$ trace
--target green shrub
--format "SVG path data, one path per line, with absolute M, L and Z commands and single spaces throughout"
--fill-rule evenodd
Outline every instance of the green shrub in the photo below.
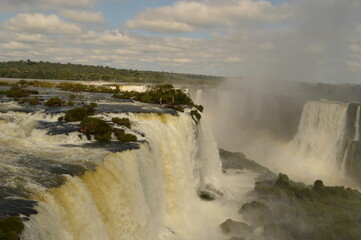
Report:
M 321 192 L 325 190 L 324 184 L 323 184 L 322 180 L 317 180 L 314 182 L 314 186 L 313 189 L 318 192 Z
M 19 236 L 19 235 L 23 230 L 24 229 L 24 225 L 20 217 L 15 216 L 11 216 L 1 219 L 0 220 L 0 239 L 3 240 L 16 240 L 20 239 Z
M 128 118 L 121 118 L 115 117 L 117 118 L 112 118 L 112 120 L 111 121 L 116 124 L 118 125 L 125 126 L 128 128 L 132 127 L 131 126 L 130 122 Z
M 83 107 L 72 109 L 66 112 L 65 117 L 65 121 L 71 122 L 82 121 L 83 119 L 87 117 L 95 114 L 95 109 L 91 107 L 89 107 L 85 106 L 87 107 Z
M 124 142 L 133 142 L 137 141 L 137 137 L 135 135 L 129 134 L 125 134 L 125 131 L 122 129 L 113 129 L 113 131 L 118 140 Z
M 54 97 L 50 98 L 50 99 L 46 101 L 44 105 L 48 107 L 59 107 L 65 104 L 65 103 L 61 98 L 57 97 Z
M 112 129 L 110 125 L 105 121 L 101 119 L 97 118 L 85 117 L 80 123 L 80 132 L 81 132 L 88 136 L 90 135 L 94 135 L 94 139 L 97 140 L 103 141 L 107 141 L 111 140 Z
M 24 99 L 24 98 L 19 100 L 20 105 L 21 104 L 25 103 L 29 103 L 31 105 L 36 105 L 40 104 L 40 99 L 38 97 L 34 97 L 30 99 Z
M 7 97 L 17 98 L 24 97 L 28 97 L 29 95 L 29 93 L 28 93 L 23 89 L 17 86 L 14 86 L 12 87 L 8 90 L 6 91 Z
M 98 106 L 98 104 L 93 102 L 89 104 L 89 107 L 94 108 Z
M 121 99 L 132 99 L 136 97 L 141 94 L 141 93 L 134 91 L 124 91 L 122 92 L 121 92 L 118 94 L 113 95 L 114 98 Z
M 281 186 L 289 186 L 290 184 L 289 177 L 285 174 L 279 173 L 279 176 L 277 180 L 276 181 L 276 185 Z
M 75 100 L 76 99 L 76 95 L 72 94 L 71 93 L 68 97 L 69 100 Z
M 29 82 L 23 79 L 19 81 L 15 84 L 22 86 L 23 87 L 25 87 L 29 85 Z
M 190 113 L 194 120 L 198 123 L 199 122 L 201 118 L 201 114 L 196 110 L 192 110 Z

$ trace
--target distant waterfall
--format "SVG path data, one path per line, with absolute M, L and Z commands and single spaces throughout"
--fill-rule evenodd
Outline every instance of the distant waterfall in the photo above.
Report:
M 360 139 L 360 110 L 361 106 L 358 106 L 357 109 L 356 116 L 354 124 L 355 131 L 354 138 L 355 141 L 359 141 Z
M 305 157 L 313 159 L 316 161 L 323 161 L 323 166 L 328 166 L 328 168 L 334 168 L 340 170 L 346 177 L 355 177 L 355 171 L 361 164 L 361 159 L 358 153 L 360 136 L 360 105 L 351 103 L 349 104 L 321 101 L 319 102 L 312 101 L 305 104 L 297 133 L 293 140 L 289 144 Z M 361 179 L 358 175 L 357 178 Z
M 182 113 L 178 116 L 173 116 L 169 114 L 146 114 L 132 114 L 126 115 L 135 123 L 132 129 L 144 137 L 139 149 L 108 154 L 94 171 L 88 171 L 80 176 L 66 176 L 66 183 L 59 187 L 37 193 L 32 197 L 40 202 L 37 208 L 39 214 L 31 216 L 30 221 L 26 222 L 26 229 L 23 235 L 24 239 L 62 240 L 67 239 L 82 240 L 101 239 L 148 240 L 168 239 L 177 235 L 182 238 L 182 228 L 187 222 L 190 207 L 198 201 L 197 190 L 201 188 L 209 189 L 217 188 L 217 180 L 222 171 L 216 144 L 202 120 L 197 124 L 188 114 Z M 126 114 L 113 114 L 120 117 Z
M 304 153 L 305 156 L 310 156 L 322 159 L 336 165 L 339 160 L 339 157 L 343 156 L 344 146 L 345 142 L 347 110 L 348 106 L 347 104 L 340 104 L 325 102 L 309 102 L 305 104 L 297 134 L 296 135 L 291 144 L 295 145 L 300 152 Z

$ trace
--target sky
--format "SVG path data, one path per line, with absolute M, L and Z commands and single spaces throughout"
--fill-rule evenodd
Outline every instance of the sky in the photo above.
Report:
M 109 66 L 119 68 L 190 73 L 224 76 L 238 76 L 251 79 L 344 83 L 361 83 L 361 0 L 185 0 L 12 0 L 0 0 L 0 61 L 27 59 L 67 63 L 76 63 Z

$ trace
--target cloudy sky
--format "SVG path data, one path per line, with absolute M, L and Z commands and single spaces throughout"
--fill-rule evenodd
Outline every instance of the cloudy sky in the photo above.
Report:
M 141 69 L 232 76 L 241 76 L 251 78 L 329 82 L 361 82 L 361 0 L 178 0 L 11 0 L 0 0 L 0 61 L 25 59 L 103 65 L 121 68 Z

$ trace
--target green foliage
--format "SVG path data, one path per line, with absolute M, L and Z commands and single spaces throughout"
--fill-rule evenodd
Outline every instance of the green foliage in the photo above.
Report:
M 38 87 L 47 88 L 56 87 L 58 84 L 57 83 L 47 82 L 35 80 L 36 81 L 32 81 L 28 82 L 29 84 L 30 85 L 34 87 Z
M 233 169 L 248 170 L 256 172 L 261 174 L 266 177 L 264 178 L 271 179 L 276 178 L 276 175 L 269 170 L 268 168 L 264 167 L 252 160 L 247 159 L 245 155 L 244 154 L 239 152 L 235 153 L 227 151 L 223 149 L 219 149 L 219 153 L 222 161 L 222 168 L 225 169 Z
M 88 105 L 92 108 L 94 108 L 98 106 L 97 103 L 96 103 L 93 102 Z
M 41 62 L 35 62 L 30 60 L 24 61 L 18 61 L 0 62 L 0 77 L 11 78 L 38 79 L 52 79 L 75 80 L 95 80 L 129 82 L 172 83 L 183 83 L 208 85 L 220 83 L 224 78 L 211 76 L 191 74 L 185 74 L 149 71 L 143 71 L 120 69 L 110 68 L 110 67 L 73 64 L 67 63 L 69 64 L 54 63 L 39 61 Z
M 280 173 L 278 179 L 266 181 L 257 182 L 255 187 L 254 192 L 263 203 L 269 206 L 269 211 L 262 210 L 261 205 L 253 203 L 247 205 L 243 205 L 239 212 L 246 218 L 250 218 L 253 226 L 260 226 L 264 227 L 264 236 L 271 240 L 275 239 L 316 240 L 326 240 L 333 239 L 338 240 L 361 239 L 361 193 L 352 189 L 338 186 L 334 187 L 324 186 L 321 180 L 315 181 L 314 186 L 309 186 L 289 180 L 288 176 Z M 257 219 L 259 212 L 266 213 L 267 222 L 262 219 Z
M 323 182 L 320 180 L 316 180 L 314 183 L 314 187 L 313 189 L 318 192 L 321 192 L 325 190 L 325 188 Z
M 6 92 L 7 97 L 17 98 L 24 97 L 28 97 L 29 95 L 30 94 L 26 92 L 25 89 L 23 89 L 17 86 L 14 86 L 12 87 L 8 90 Z
M 105 141 L 109 141 L 111 139 L 112 129 L 110 125 L 105 121 L 101 119 L 97 118 L 85 117 L 80 123 L 80 132 L 81 132 L 88 136 L 93 135 L 95 140 Z
M 8 86 L 12 83 L 6 81 L 0 81 L 0 86 Z
M 279 172 L 279 176 L 277 180 L 276 181 L 276 185 L 280 186 L 284 186 L 286 187 L 290 185 L 289 177 L 287 175 L 280 173 Z
M 94 108 L 89 106 L 84 106 L 86 107 L 83 107 L 72 109 L 66 112 L 65 117 L 65 121 L 70 122 L 82 121 L 83 119 L 87 117 L 95 114 L 95 110 Z
M 183 107 L 181 105 L 195 106 L 192 100 L 186 93 L 179 89 L 174 89 L 172 84 L 162 84 L 160 85 L 154 85 L 148 90 L 144 92 L 137 92 L 133 91 L 129 92 L 122 92 L 119 94 L 113 95 L 114 98 L 125 99 L 133 99 L 141 102 L 155 104 L 161 104 L 167 107 L 172 108 L 176 110 L 183 111 Z M 193 113 L 196 119 L 201 115 L 197 112 L 198 113 Z
M 76 99 L 76 95 L 72 94 L 71 94 L 68 96 L 69 100 L 75 100 Z
M 113 129 L 113 131 L 118 140 L 124 142 L 133 142 L 137 141 L 137 137 L 135 135 L 129 134 L 125 134 L 125 131 L 122 129 Z
M 59 107 L 65 104 L 65 103 L 61 98 L 57 97 L 53 97 L 51 98 L 44 103 L 45 106 L 50 107 Z
M 203 112 L 204 108 L 202 105 L 195 105 L 195 107 L 198 111 Z
M 123 91 L 125 92 L 120 92 L 120 94 L 116 94 L 112 96 L 115 98 L 120 99 L 133 99 L 137 97 L 139 94 L 140 96 L 140 93 L 135 91 Z
M 41 101 L 38 97 L 32 97 L 34 98 L 26 99 L 24 98 L 19 100 L 20 105 L 21 104 L 25 103 L 29 103 L 31 105 L 36 105 L 40 104 L 40 100 Z
M 121 118 L 115 117 L 117 118 L 112 118 L 112 120 L 111 121 L 116 124 L 118 125 L 125 126 L 128 128 L 132 127 L 131 126 L 130 122 L 128 118 Z
M 25 80 L 21 80 L 17 82 L 16 85 L 21 85 L 19 86 L 25 87 L 29 86 L 29 83 Z
M 104 93 L 117 93 L 120 91 L 116 89 L 114 90 L 108 87 L 102 86 L 95 86 L 78 83 L 62 82 L 56 86 L 60 88 L 60 89 L 64 91 L 79 92 L 85 92 Z
M 18 240 L 19 238 L 19 234 L 23 231 L 24 227 L 22 220 L 21 221 L 20 217 L 15 216 L 11 216 L 1 219 L 0 220 L 0 239 L 3 240 Z
M 252 202 L 244 204 L 239 210 L 238 212 L 244 217 L 246 221 L 251 223 L 252 224 L 257 226 L 264 225 L 270 222 L 271 220 L 271 212 L 268 206 L 265 204 L 261 202 L 257 201 L 252 201 Z
M 201 117 L 200 113 L 196 110 L 192 110 L 190 113 L 194 120 L 198 123 L 200 121 Z

